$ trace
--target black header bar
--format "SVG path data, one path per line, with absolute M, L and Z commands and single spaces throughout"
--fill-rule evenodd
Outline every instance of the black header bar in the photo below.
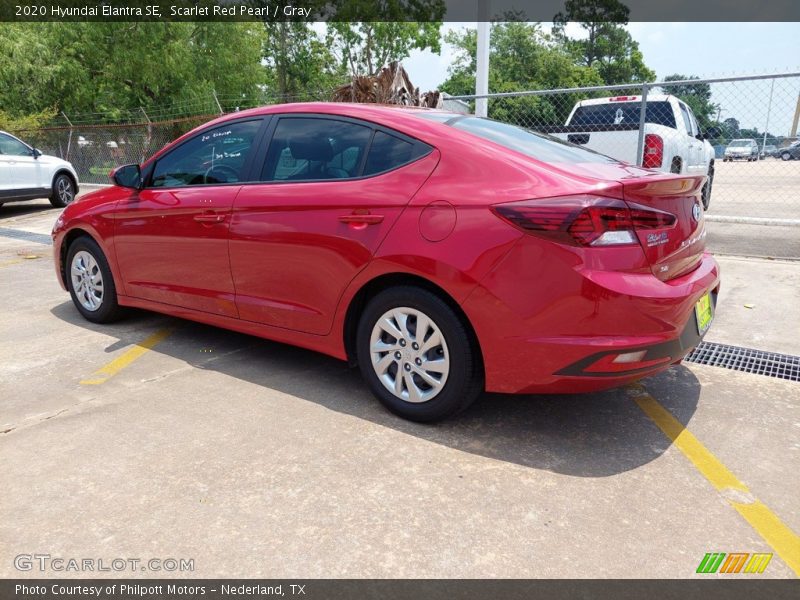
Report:
M 0 5 L 0 21 L 11 22 L 79 21 L 96 22 L 120 21 L 125 22 L 147 21 L 158 22 L 183 21 L 341 21 L 345 22 L 368 21 L 416 21 L 475 22 L 479 20 L 552 21 L 556 14 L 565 12 L 565 0 L 60 0 L 4 0 Z M 638 22 L 800 21 L 800 3 L 796 0 L 761 0 L 756 3 L 739 0 L 627 0 L 623 2 L 629 9 L 629 21 Z

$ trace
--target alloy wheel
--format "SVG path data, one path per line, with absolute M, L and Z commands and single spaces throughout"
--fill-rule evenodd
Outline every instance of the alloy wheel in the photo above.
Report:
M 60 201 L 65 205 L 70 203 L 74 198 L 74 189 L 71 180 L 65 176 L 60 176 L 57 181 L 57 194 Z

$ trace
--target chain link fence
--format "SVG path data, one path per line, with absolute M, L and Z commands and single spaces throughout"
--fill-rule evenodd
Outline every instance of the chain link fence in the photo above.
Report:
M 14 135 L 43 152 L 70 161 L 76 169 L 81 183 L 107 184 L 110 170 L 119 165 L 141 162 L 178 137 L 198 126 L 220 115 L 267 104 L 325 100 L 329 99 L 331 91 L 299 96 L 264 97 L 259 99 L 250 99 L 238 97 L 218 97 L 215 93 L 208 97 L 162 107 L 77 115 L 59 114 L 49 126 L 36 129 L 10 131 Z
M 800 258 L 800 139 L 797 134 L 800 117 L 800 73 L 690 80 L 553 90 L 544 90 L 457 97 L 474 108 L 476 98 L 487 98 L 488 117 L 542 132 L 633 164 L 672 173 L 696 173 L 710 176 L 712 183 L 706 194 L 710 241 L 724 239 L 738 247 L 730 253 Z
M 723 238 L 739 248 L 726 244 L 724 251 L 732 253 L 800 258 L 800 139 L 797 134 L 800 117 L 800 73 L 550 90 L 537 90 L 487 95 L 488 117 L 543 132 L 630 163 L 664 171 L 708 175 L 713 183 L 706 192 L 710 245 Z M 177 137 L 216 116 L 259 105 L 281 102 L 329 100 L 331 91 L 297 97 L 250 99 L 213 97 L 145 112 L 141 109 L 113 115 L 62 115 L 48 128 L 11 132 L 44 152 L 72 161 L 82 183 L 108 183 L 108 172 L 117 165 L 140 162 Z M 477 95 L 445 98 L 444 109 L 464 113 L 474 111 Z

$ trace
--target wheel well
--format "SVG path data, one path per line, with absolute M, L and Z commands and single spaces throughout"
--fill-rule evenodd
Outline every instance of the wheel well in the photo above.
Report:
M 393 273 L 383 275 L 369 281 L 356 293 L 347 309 L 344 326 L 344 344 L 349 364 L 353 366 L 357 365 L 356 338 L 359 319 L 364 308 L 371 298 L 387 288 L 404 285 L 416 286 L 435 294 L 449 306 L 463 323 L 476 350 L 481 372 L 483 371 L 482 351 L 476 334 L 468 318 L 458 303 L 443 289 L 425 278 L 405 273 Z
M 66 255 L 71 244 L 80 237 L 87 237 L 94 240 L 93 236 L 85 230 L 78 228 L 76 228 L 69 231 L 65 236 L 59 251 L 60 263 L 60 270 L 65 284 L 67 280 L 66 265 Z
M 68 170 L 63 168 L 56 171 L 53 176 L 51 183 L 51 192 L 54 188 L 55 180 L 59 175 L 64 174 L 68 176 L 72 182 L 72 183 L 75 188 L 76 195 L 78 191 L 78 184 L 75 176 Z
M 681 157 L 673 157 L 671 164 L 670 171 L 671 173 L 675 173 L 677 174 L 681 172 L 682 168 L 682 161 Z

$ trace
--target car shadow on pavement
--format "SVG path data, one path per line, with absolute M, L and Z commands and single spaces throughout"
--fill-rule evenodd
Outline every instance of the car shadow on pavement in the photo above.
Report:
M 642 411 L 626 390 L 620 389 L 588 394 L 564 395 L 523 395 L 483 394 L 469 409 L 445 422 L 436 424 L 417 424 L 396 417 L 381 406 L 362 381 L 359 371 L 336 359 L 299 348 L 188 321 L 159 316 L 145 311 L 132 311 L 126 319 L 109 326 L 95 325 L 84 320 L 68 301 L 50 310 L 54 316 L 71 324 L 119 338 L 105 350 L 111 352 L 139 342 L 156 328 L 165 326 L 176 327 L 175 332 L 153 348 L 152 352 L 178 359 L 196 369 L 210 371 L 296 397 L 298 401 L 312 402 L 331 410 L 350 415 L 444 446 L 492 459 L 579 477 L 605 477 L 631 470 L 658 458 L 671 444 Z M 692 372 L 683 366 L 674 366 L 668 370 L 641 382 L 655 398 L 664 404 L 678 421 L 687 425 L 696 410 L 701 386 Z M 247 406 L 252 406 L 252 394 L 248 385 L 238 392 L 234 386 L 216 390 L 209 389 L 208 394 L 234 402 L 247 399 Z
M 22 202 L 13 202 L 5 203 L 0 209 L 0 223 L 5 219 L 43 212 L 50 210 L 55 211 L 59 211 L 62 209 L 54 208 L 47 199 Z

